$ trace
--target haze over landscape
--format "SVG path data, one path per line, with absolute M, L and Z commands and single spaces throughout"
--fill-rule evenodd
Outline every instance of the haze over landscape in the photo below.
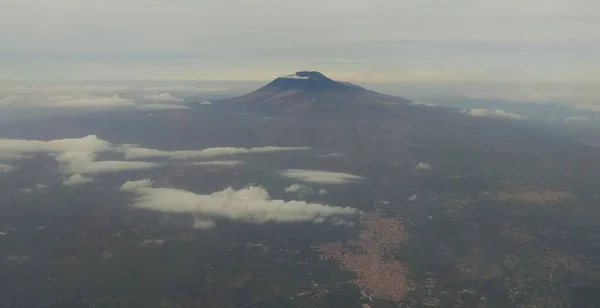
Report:
M 158 307 L 163 308 L 214 307 L 451 307 L 554 308 L 600 307 L 599 201 L 600 57 L 600 5 L 590 0 L 560 1 L 371 1 L 145 1 L 6 0 L 0 3 L 0 190 L 0 308 Z

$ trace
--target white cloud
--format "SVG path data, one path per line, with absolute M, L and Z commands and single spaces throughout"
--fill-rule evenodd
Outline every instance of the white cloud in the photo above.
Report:
M 11 152 L 0 152 L 0 160 L 15 160 L 22 159 L 30 157 L 27 155 Z
M 430 103 L 426 103 L 415 101 L 414 101 L 410 103 L 410 105 L 415 106 L 420 106 L 431 107 L 435 107 L 436 105 Z
M 82 138 L 62 139 L 46 141 L 14 139 L 0 139 L 0 153 L 7 156 L 22 157 L 23 154 L 46 153 L 96 153 L 111 150 L 111 145 L 109 142 L 100 139 L 94 135 L 90 135 Z
M 61 100 L 50 106 L 52 107 L 57 107 L 80 108 L 112 108 L 135 107 L 135 102 L 129 99 L 123 98 L 117 95 L 114 95 L 110 97 L 97 97 L 91 98 L 71 99 Z
M 301 191 L 314 191 L 309 186 L 301 184 L 293 184 L 288 187 L 287 187 L 283 190 L 287 193 L 295 193 Z
M 200 215 L 204 217 L 214 217 L 225 218 L 237 221 L 243 221 L 257 223 L 273 222 L 284 223 L 307 221 L 316 221 L 327 218 L 331 219 L 340 216 L 351 216 L 356 214 L 358 210 L 347 207 L 340 207 L 322 204 L 310 203 L 303 201 L 294 201 L 272 200 L 266 190 L 261 187 L 250 187 L 238 190 L 230 188 L 207 195 L 199 194 L 184 190 L 171 188 L 153 188 L 149 179 L 134 181 L 128 181 L 121 186 L 121 191 L 134 193 L 138 196 L 133 203 L 135 207 L 162 212 L 185 213 Z
M 287 187 L 283 190 L 287 193 L 293 193 L 297 195 L 300 199 L 304 198 L 305 196 L 312 195 L 315 193 L 313 189 L 309 186 L 302 184 L 293 184 L 288 187 Z
M 343 154 L 341 153 L 329 153 L 325 154 L 319 155 L 319 157 L 324 158 L 335 158 L 343 156 Z
M 190 109 L 190 107 L 184 105 L 168 104 L 162 104 L 156 103 L 154 104 L 141 104 L 137 105 L 137 108 L 141 110 L 181 110 Z
M 121 186 L 120 190 L 123 191 L 127 191 L 134 192 L 140 190 L 144 188 L 148 188 L 153 184 L 152 180 L 148 179 L 142 179 L 144 180 L 128 181 Z
M 194 158 L 200 158 L 213 157 L 225 155 L 230 155 L 256 153 L 267 153 L 283 151 L 299 151 L 308 150 L 311 148 L 303 147 L 278 147 L 272 146 L 248 148 L 222 147 L 209 148 L 201 150 L 184 150 L 168 151 L 144 148 L 130 145 L 125 145 L 121 147 L 126 159 L 145 158 L 158 158 L 162 157 L 177 160 L 184 160 Z
M 199 104 L 204 105 L 212 105 L 212 103 L 208 101 L 204 100 L 206 101 L 204 101 Z
M 231 90 L 231 88 L 225 87 L 198 87 L 192 86 L 172 85 L 167 86 L 159 86 L 147 87 L 143 89 L 150 92 L 155 92 L 162 93 L 167 92 L 172 93 L 176 93 L 183 96 L 197 96 L 202 94 L 211 93 L 221 92 Z
M 62 185 L 65 186 L 71 186 L 83 184 L 88 183 L 90 183 L 94 181 L 92 178 L 88 178 L 80 174 L 74 174 L 66 180 L 62 182 Z
M 137 161 L 96 161 L 86 163 L 82 166 L 78 166 L 71 170 L 68 171 L 85 174 L 91 174 L 106 173 L 122 171 L 133 170 L 139 170 L 155 168 L 160 165 L 156 163 Z
M 416 169 L 425 170 L 432 170 L 432 168 L 428 163 L 420 162 L 419 162 L 416 167 Z
M 590 121 L 590 119 L 589 117 L 575 116 L 571 116 L 573 117 L 569 117 L 562 120 L 564 122 L 583 122 Z
M 145 95 L 142 100 L 157 102 L 183 102 L 183 99 L 179 98 L 176 97 L 169 93 L 164 92 L 166 93 L 157 94 L 153 94 Z
M 22 159 L 27 157 L 26 154 L 47 153 L 52 154 L 56 161 L 60 163 L 62 173 L 73 175 L 80 174 L 92 174 L 114 172 L 130 170 L 137 170 L 154 168 L 159 166 L 158 164 L 149 162 L 133 161 L 95 161 L 97 154 L 103 152 L 115 152 L 119 149 L 107 141 L 99 139 L 95 134 L 80 138 L 60 139 L 47 141 L 14 139 L 0 139 L 0 157 L 16 159 Z
M 462 112 L 471 116 L 480 117 L 504 118 L 512 119 L 516 120 L 520 119 L 524 119 L 527 117 L 514 113 L 508 113 L 503 110 L 499 109 L 489 109 L 476 108 L 472 109 L 464 110 Z
M 15 170 L 19 168 L 17 167 L 6 164 L 0 164 L 0 173 L 7 173 Z
M 126 92 L 132 90 L 127 87 L 77 86 L 70 85 L 30 84 L 23 85 L 12 85 L 8 84 L 0 85 L 0 107 L 15 108 L 44 108 L 67 109 L 72 108 L 79 110 L 84 109 L 129 108 L 135 107 L 134 102 L 130 99 L 121 96 L 121 92 Z
M 411 196 L 411 198 L 410 196 L 408 200 L 412 202 L 415 202 L 417 199 L 417 195 L 415 194 Z
M 190 165 L 201 166 L 205 166 L 224 167 L 232 167 L 241 165 L 245 164 L 245 162 L 236 160 L 225 160 L 223 161 L 206 161 L 196 162 L 190 163 Z
M 318 191 L 318 195 L 320 196 L 324 196 L 328 194 L 328 191 L 324 189 L 319 189 Z
M 40 183 L 33 186 L 34 187 L 26 188 L 22 188 L 21 191 L 25 193 L 30 193 L 35 191 L 47 189 L 49 186 L 46 184 Z
M 288 169 L 286 170 L 279 171 L 280 174 L 285 177 L 295 179 L 300 181 L 313 183 L 324 184 L 342 184 L 351 183 L 359 180 L 363 180 L 365 178 L 355 175 L 344 173 L 332 172 L 316 170 L 294 169 Z
M 215 225 L 215 223 L 211 220 L 196 219 L 193 224 L 193 228 L 198 229 L 209 229 L 214 227 Z
M 52 112 L 80 111 L 90 111 L 112 109 L 165 110 L 175 110 L 190 109 L 181 103 L 185 100 L 167 92 L 155 93 L 162 88 L 149 87 L 119 86 L 53 85 L 32 84 L 25 86 L 14 86 L 8 85 L 0 85 L 0 107 L 16 109 L 21 108 L 51 108 L 43 112 Z M 182 90 L 189 95 L 187 87 L 170 87 L 175 91 Z M 192 88 L 200 92 L 203 88 Z

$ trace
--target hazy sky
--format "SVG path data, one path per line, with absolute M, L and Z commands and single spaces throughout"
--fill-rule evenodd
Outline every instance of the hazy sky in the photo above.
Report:
M 334 77 L 365 82 L 451 83 L 456 82 L 527 82 L 600 83 L 600 2 L 596 0 L 385 0 L 306 0 L 300 1 L 270 0 L 1 0 L 0 5 L 0 74 L 1 79 L 61 79 L 65 80 L 124 79 L 267 80 L 277 75 L 302 69 L 316 69 Z

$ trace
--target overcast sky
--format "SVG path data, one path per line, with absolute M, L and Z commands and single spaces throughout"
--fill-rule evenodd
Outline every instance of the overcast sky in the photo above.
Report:
M 52 79 L 75 80 L 117 79 L 196 80 L 267 80 L 275 76 L 303 69 L 315 69 L 337 78 L 366 82 L 410 82 L 425 83 L 480 82 L 488 83 L 507 82 L 600 83 L 600 2 L 596 0 L 377 0 L 308 0 L 298 1 L 274 0 L 1 0 L 0 5 L 0 74 L 1 79 Z

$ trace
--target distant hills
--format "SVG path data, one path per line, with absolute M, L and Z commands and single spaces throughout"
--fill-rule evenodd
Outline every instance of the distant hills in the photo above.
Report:
M 410 100 L 404 98 L 378 93 L 347 82 L 336 81 L 316 71 L 300 71 L 295 73 L 277 78 L 268 84 L 254 91 L 242 96 L 220 101 L 223 105 L 248 111 L 260 111 L 272 113 L 302 113 L 327 112 L 342 113 L 364 109 L 373 109 L 384 108 L 390 105 L 401 105 L 410 104 Z

